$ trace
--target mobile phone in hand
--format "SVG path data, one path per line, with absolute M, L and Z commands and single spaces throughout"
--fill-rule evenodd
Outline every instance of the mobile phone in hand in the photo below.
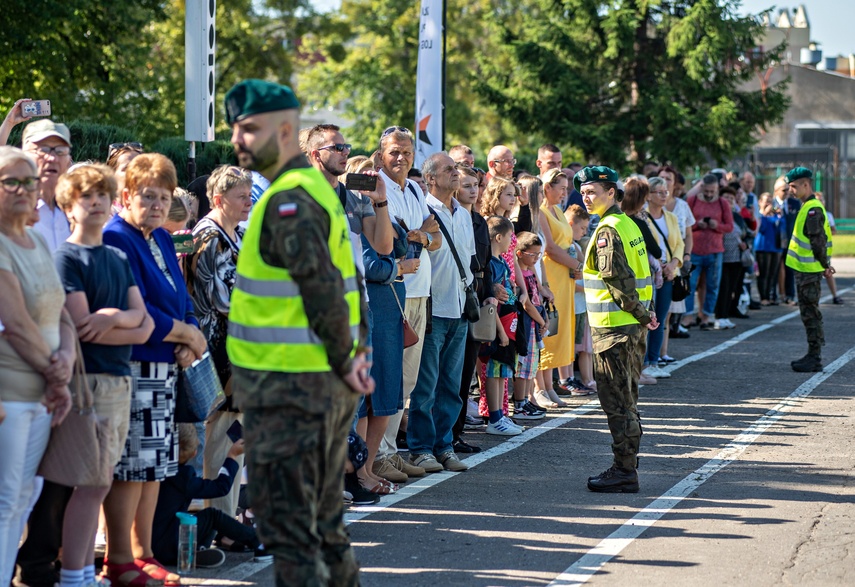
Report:
M 227 431 L 227 435 L 230 440 L 234 443 L 243 438 L 243 430 L 241 422 L 236 419 Z
M 172 240 L 177 254 L 190 254 L 194 252 L 194 235 L 190 232 L 185 234 L 175 234 L 171 235 Z
M 361 191 L 375 191 L 377 186 L 377 176 L 373 175 L 352 173 L 348 173 L 346 176 L 345 186 L 348 190 Z
M 22 115 L 26 118 L 51 116 L 51 104 L 50 100 L 37 100 L 35 101 L 25 102 L 21 104 L 21 109 Z

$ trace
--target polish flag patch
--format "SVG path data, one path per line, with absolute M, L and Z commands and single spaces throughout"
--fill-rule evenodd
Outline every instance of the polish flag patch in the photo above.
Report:
M 608 243 L 606 238 L 602 237 L 598 239 L 597 244 L 598 247 L 606 247 Z
M 808 215 L 811 216 L 815 216 L 816 214 L 816 209 L 812 209 L 808 211 Z
M 278 206 L 278 213 L 280 218 L 289 217 L 296 215 L 298 208 L 296 203 L 288 203 L 286 204 L 282 204 Z

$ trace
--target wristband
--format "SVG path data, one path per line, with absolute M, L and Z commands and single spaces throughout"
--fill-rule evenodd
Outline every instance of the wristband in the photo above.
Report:
M 374 208 L 380 208 L 387 207 L 388 205 L 388 200 L 385 200 L 381 202 L 374 202 L 373 205 Z

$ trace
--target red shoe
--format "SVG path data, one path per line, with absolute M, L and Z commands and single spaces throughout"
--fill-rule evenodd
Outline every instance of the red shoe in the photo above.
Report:
M 143 570 L 147 573 L 154 579 L 158 581 L 162 581 L 164 587 L 180 587 L 180 577 L 176 574 L 171 572 L 153 557 L 144 559 L 135 559 L 134 563 L 138 568 Z M 177 579 L 170 580 L 168 575 L 173 575 Z
M 160 587 L 163 585 L 162 581 L 156 579 L 137 566 L 136 561 L 122 564 L 114 564 L 104 560 L 105 575 L 114 586 L 121 587 Z M 126 577 L 129 573 L 133 573 L 132 578 L 123 580 L 122 577 Z

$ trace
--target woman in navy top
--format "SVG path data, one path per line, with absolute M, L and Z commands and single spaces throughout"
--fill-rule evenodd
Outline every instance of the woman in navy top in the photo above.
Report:
M 141 587 L 152 581 L 164 581 L 166 586 L 179 585 L 179 576 L 168 572 L 154 559 L 151 548 L 152 525 L 160 481 L 177 473 L 177 435 L 173 419 L 175 392 L 176 364 L 183 367 L 202 357 L 208 345 L 193 314 L 193 306 L 178 265 L 171 237 L 161 226 L 165 222 L 177 180 L 175 167 L 170 160 L 160 154 L 143 154 L 135 158 L 126 169 L 125 186 L 121 196 L 123 207 L 121 213 L 110 220 L 104 230 L 104 243 L 121 249 L 127 256 L 136 283 L 155 325 L 153 333 L 146 343 L 134 346 L 131 357 L 132 388 L 130 428 L 122 459 L 116 469 L 114 485 L 104 505 L 126 514 L 134 523 L 135 540 L 142 548 L 143 556 L 135 559 L 130 535 L 118 537 L 118 546 L 111 540 L 107 575 L 114 584 Z

